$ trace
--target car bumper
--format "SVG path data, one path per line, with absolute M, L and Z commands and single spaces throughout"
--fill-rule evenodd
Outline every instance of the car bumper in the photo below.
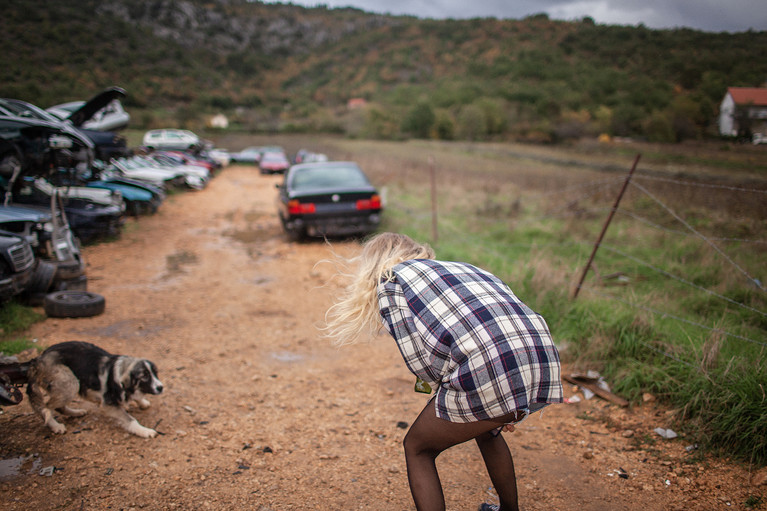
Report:
M 0 300 L 5 301 L 23 292 L 27 287 L 32 277 L 34 266 L 23 272 L 9 276 L 0 280 Z
M 286 229 L 298 232 L 302 231 L 311 236 L 335 235 L 339 236 L 357 234 L 364 234 L 372 232 L 376 230 L 380 224 L 380 214 L 375 213 L 363 216 L 325 217 L 310 217 L 296 218 L 285 222 Z

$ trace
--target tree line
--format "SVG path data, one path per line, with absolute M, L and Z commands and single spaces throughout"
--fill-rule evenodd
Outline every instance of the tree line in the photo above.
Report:
M 548 142 L 603 135 L 672 142 L 715 136 L 718 107 L 728 86 L 763 86 L 767 78 L 767 32 L 713 33 L 689 29 L 655 30 L 642 26 L 598 25 L 589 17 L 576 21 L 555 21 L 542 14 L 518 20 L 480 19 L 436 20 L 372 14 L 354 9 L 313 8 L 239 0 L 95 1 L 69 3 L 11 0 L 0 20 L 0 50 L 9 57 L 0 69 L 0 95 L 28 100 L 41 106 L 87 97 L 112 84 L 126 88 L 134 127 L 143 128 L 172 125 L 200 129 L 211 114 L 225 113 L 234 129 L 257 132 L 335 132 L 351 136 L 395 139 L 408 137 L 477 140 L 509 139 Z M 364 98 L 367 106 L 352 111 L 346 107 L 350 98 Z

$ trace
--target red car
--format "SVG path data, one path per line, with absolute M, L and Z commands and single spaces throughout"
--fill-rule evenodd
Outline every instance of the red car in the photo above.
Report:
M 290 166 L 290 163 L 287 157 L 282 153 L 276 153 L 268 152 L 263 154 L 258 164 L 261 174 L 284 174 Z

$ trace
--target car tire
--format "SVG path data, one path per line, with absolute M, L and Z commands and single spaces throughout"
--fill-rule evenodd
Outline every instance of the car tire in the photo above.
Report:
M 75 259 L 74 260 L 64 261 L 58 261 L 53 263 L 56 267 L 55 280 L 65 280 L 77 278 L 83 275 L 85 271 L 83 262 Z
M 72 290 L 81 291 L 87 291 L 87 275 L 82 275 L 75 278 L 67 279 L 55 280 L 52 286 L 51 292 L 58 291 Z
M 24 292 L 31 296 L 29 297 L 43 295 L 47 293 L 53 283 L 57 268 L 55 264 L 40 259 Z
M 72 318 L 83 317 L 90 317 L 98 315 L 104 312 L 105 308 L 105 298 L 101 295 L 92 292 L 76 290 L 65 290 L 52 293 L 45 296 L 44 307 L 46 314 L 50 317 Z

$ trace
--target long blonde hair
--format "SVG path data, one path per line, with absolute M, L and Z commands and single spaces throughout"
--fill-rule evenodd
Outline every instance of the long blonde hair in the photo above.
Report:
M 378 308 L 377 289 L 380 280 L 392 278 L 391 268 L 404 261 L 415 259 L 434 259 L 434 252 L 428 244 L 419 243 L 403 234 L 385 232 L 374 236 L 364 243 L 362 251 L 358 256 L 346 259 L 338 258 L 338 273 L 351 281 L 325 315 L 326 324 L 323 328 L 326 337 L 330 337 L 337 346 L 354 343 L 365 330 L 374 335 L 381 326 L 381 316 Z

